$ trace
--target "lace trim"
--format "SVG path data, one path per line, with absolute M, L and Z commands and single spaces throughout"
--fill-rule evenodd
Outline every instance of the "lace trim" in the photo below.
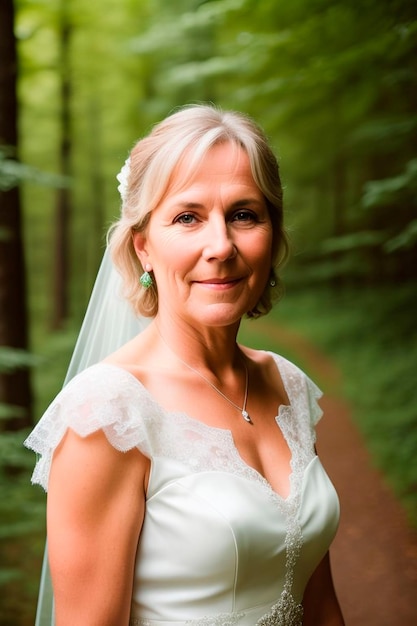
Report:
M 40 455 L 31 482 L 40 484 L 47 490 L 50 465 L 53 452 L 69 427 L 82 436 L 86 436 L 100 429 L 104 431 L 111 444 L 118 450 L 125 451 L 137 447 L 146 455 L 150 457 L 157 455 L 167 456 L 185 462 L 192 471 L 218 469 L 235 473 L 269 487 L 268 483 L 256 471 L 245 464 L 237 452 L 230 432 L 208 426 L 181 413 L 170 413 L 167 421 L 167 414 L 134 376 L 125 370 L 106 364 L 99 364 L 89 368 L 71 380 L 52 403 L 25 442 L 26 446 Z M 292 452 L 294 467 L 303 462 L 306 466 L 311 459 L 315 436 L 313 425 L 322 414 L 315 400 L 321 392 L 295 365 L 271 353 L 281 374 L 293 411 L 293 416 L 285 412 L 285 420 L 278 421 Z M 297 433 L 297 446 L 291 446 L 292 433 Z M 298 447 L 303 432 L 306 446 Z M 182 446 L 175 445 L 175 437 L 180 437 Z M 308 458 L 297 457 L 306 453 Z

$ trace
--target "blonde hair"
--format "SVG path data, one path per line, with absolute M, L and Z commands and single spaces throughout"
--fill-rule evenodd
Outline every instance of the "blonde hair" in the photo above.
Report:
M 288 242 L 283 225 L 282 190 L 277 161 L 263 132 L 253 120 L 241 113 L 224 111 L 211 105 L 189 105 L 178 110 L 154 127 L 151 133 L 137 143 L 131 151 L 128 178 L 124 195 L 120 219 L 109 230 L 109 242 L 113 260 L 124 280 L 125 294 L 138 314 L 151 317 L 156 315 L 158 308 L 158 293 L 156 284 L 146 291 L 137 280 L 144 270 L 134 250 L 132 232 L 145 232 L 151 213 L 162 200 L 169 186 L 173 172 L 186 153 L 190 160 L 190 172 L 214 145 L 224 142 L 233 142 L 248 154 L 254 180 L 266 199 L 273 230 L 272 260 L 271 277 L 257 305 L 247 313 L 247 317 L 258 317 L 268 312 L 272 306 L 272 300 L 278 297 L 282 290 L 281 282 L 275 273 L 288 257 Z

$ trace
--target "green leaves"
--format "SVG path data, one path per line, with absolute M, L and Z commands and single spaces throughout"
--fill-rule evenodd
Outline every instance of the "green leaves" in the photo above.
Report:
M 40 364 L 41 358 L 24 350 L 5 346 L 0 346 L 0 373 L 10 373 L 18 369 L 36 366 Z
M 10 151 L 4 148 L 0 148 L 0 191 L 7 191 L 17 186 L 22 182 L 30 182 L 45 186 L 57 188 L 61 188 L 69 186 L 70 182 L 68 178 L 45 172 L 33 167 L 8 157 Z
M 397 176 L 374 181 L 368 181 L 364 187 L 364 194 L 362 198 L 362 203 L 365 209 L 400 204 L 408 200 L 414 202 L 415 195 L 417 191 L 417 159 L 412 159 L 407 163 L 403 172 Z
M 417 247 L 417 219 L 414 219 L 396 236 L 387 241 L 384 247 L 388 253 L 392 253 L 398 250 L 404 249 L 408 250 Z

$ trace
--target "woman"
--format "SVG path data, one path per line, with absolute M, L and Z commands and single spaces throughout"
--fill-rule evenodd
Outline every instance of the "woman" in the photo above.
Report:
M 297 367 L 273 353 L 253 350 L 236 342 L 242 316 L 256 317 L 267 312 L 279 284 L 275 271 L 286 257 L 287 245 L 282 223 L 282 194 L 277 162 L 261 130 L 247 117 L 208 106 L 191 106 L 172 114 L 136 145 L 121 174 L 122 215 L 109 234 L 113 260 L 123 278 L 125 294 L 137 315 L 152 318 L 148 326 L 112 354 L 75 377 L 54 401 L 27 442 L 42 455 L 33 479 L 48 489 L 47 521 L 49 558 L 54 591 L 57 626 L 89 625 L 110 626 L 226 625 L 255 626 L 343 626 L 343 621 L 331 579 L 328 549 L 336 531 L 339 511 L 337 496 L 316 455 L 314 427 L 321 414 L 317 404 L 320 391 Z M 107 339 L 107 333 L 97 336 L 95 323 L 88 326 L 86 349 Z M 114 289 L 106 279 L 95 288 L 97 292 Z M 107 308 L 100 299 L 93 313 L 104 314 Z

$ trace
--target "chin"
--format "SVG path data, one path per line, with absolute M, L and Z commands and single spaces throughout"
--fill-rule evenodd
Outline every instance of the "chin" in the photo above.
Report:
M 223 327 L 233 325 L 239 323 L 246 314 L 246 312 L 252 308 L 251 306 L 238 306 L 235 304 L 223 303 L 221 304 L 217 304 L 209 305 L 199 310 L 194 310 L 194 317 L 198 318 L 199 323 L 209 326 L 214 326 Z

